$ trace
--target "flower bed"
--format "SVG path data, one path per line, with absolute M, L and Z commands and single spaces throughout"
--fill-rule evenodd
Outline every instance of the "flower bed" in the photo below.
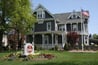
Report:
M 4 60 L 5 62 L 5 60 L 12 61 L 16 60 L 17 61 L 27 61 L 40 60 L 49 60 L 55 57 L 54 56 L 53 54 L 43 54 L 31 55 L 25 56 L 27 55 L 23 55 L 20 53 L 11 53 L 5 56 L 0 58 L 0 60 Z

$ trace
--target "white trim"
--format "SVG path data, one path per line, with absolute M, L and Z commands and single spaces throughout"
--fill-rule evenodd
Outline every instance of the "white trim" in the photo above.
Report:
M 45 36 L 46 35 L 42 34 L 42 48 L 45 48 L 43 47 L 45 43 L 44 38 Z
M 54 44 L 53 45 L 54 41 L 54 34 L 52 32 L 52 48 Z
M 45 18 L 45 13 L 43 9 L 39 8 L 37 11 L 37 19 L 41 19 Z
M 77 12 L 71 12 L 71 13 L 68 17 L 69 20 L 71 16 L 73 20 L 73 15 L 76 15 L 76 20 L 78 16 L 79 17 L 81 18 L 78 14 L 77 16 Z
M 84 33 L 83 28 L 83 21 L 82 17 L 83 19 L 82 14 L 82 9 L 80 13 L 81 15 L 81 33 L 82 33 L 82 32 L 83 30 L 83 34 L 82 34 L 81 35 L 82 43 L 81 41 L 82 45 L 82 51 L 84 51 L 84 47 L 83 36 Z
M 48 45 L 49 43 L 49 36 L 47 35 L 45 35 L 44 42 L 45 40 L 45 45 Z
M 37 10 L 41 5 L 41 9 L 42 7 L 43 11 L 47 11 L 54 19 L 54 17 L 45 7 L 40 4 L 37 6 L 37 9 L 36 7 L 33 13 L 37 11 Z
M 64 33 L 62 33 L 62 47 L 64 48 L 65 43 L 64 38 Z
M 59 30 L 58 29 L 58 26 L 56 20 L 54 20 L 55 22 L 55 31 Z
M 47 27 L 47 31 L 51 31 L 51 22 L 48 22 L 46 23 Z
M 65 24 L 60 24 L 58 28 L 59 31 L 65 31 Z
M 40 20 L 42 19 L 38 20 L 38 24 L 43 24 L 44 20 Z

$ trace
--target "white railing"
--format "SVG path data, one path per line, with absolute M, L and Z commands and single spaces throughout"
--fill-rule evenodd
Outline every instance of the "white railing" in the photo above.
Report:
M 62 48 L 62 43 L 58 43 L 58 44 L 52 44 L 54 45 L 50 44 L 34 44 L 38 47 L 40 47 L 44 49 L 51 49 L 55 47 L 57 45 L 59 47 L 57 48 Z

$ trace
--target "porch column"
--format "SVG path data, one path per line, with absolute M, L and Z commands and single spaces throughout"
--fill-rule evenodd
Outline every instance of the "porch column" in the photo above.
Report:
M 83 22 L 83 33 L 85 33 L 85 24 Z
M 62 33 L 62 46 L 63 48 L 65 44 L 64 41 L 64 33 Z
M 87 37 L 87 43 L 89 46 L 89 34 Z
M 71 31 L 73 31 L 73 27 L 71 22 Z
M 86 41 L 85 38 L 85 34 L 83 38 L 84 39 L 84 45 L 88 43 L 85 42 Z
M 58 45 L 58 39 L 56 34 L 55 37 L 55 45 Z
M 67 34 L 65 34 L 65 42 L 67 45 Z
M 33 33 L 33 41 L 34 43 L 34 39 L 35 35 Z
M 52 46 L 53 48 L 54 40 L 54 34 L 52 32 Z
M 78 23 L 76 23 L 77 27 L 77 33 L 78 31 Z
M 42 48 L 44 47 L 45 41 L 44 43 L 45 38 L 44 40 L 44 34 L 42 34 Z
M 84 45 L 83 38 L 83 34 L 81 34 L 82 39 L 81 37 L 82 40 L 82 45 L 81 43 L 82 47 L 82 51 L 84 51 Z

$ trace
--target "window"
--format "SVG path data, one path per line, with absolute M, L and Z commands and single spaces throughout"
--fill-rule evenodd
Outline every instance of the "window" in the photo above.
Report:
M 38 12 L 37 10 L 37 18 L 40 19 L 45 18 L 45 14 L 43 10 L 39 10 Z
M 75 24 L 74 23 L 72 27 L 73 31 L 76 31 L 77 29 L 77 25 Z
M 45 37 L 45 44 L 49 44 L 49 38 L 47 34 Z
M 58 28 L 59 31 L 65 31 L 65 25 L 59 25 Z
M 78 23 L 78 30 L 80 33 L 81 29 L 81 23 Z
M 66 25 L 67 31 L 71 31 L 71 24 L 68 24 Z
M 47 31 L 51 31 L 51 22 L 47 22 Z
M 69 19 L 79 19 L 80 17 L 75 14 L 74 14 L 70 16 Z

